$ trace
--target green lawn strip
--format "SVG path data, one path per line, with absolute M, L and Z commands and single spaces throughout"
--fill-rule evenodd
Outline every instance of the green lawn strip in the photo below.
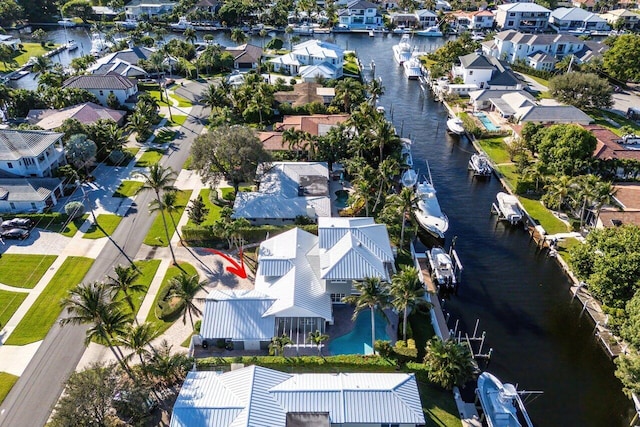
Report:
M 70 238 L 74 236 L 85 221 L 88 218 L 89 214 L 86 214 L 81 217 L 67 223 L 65 224 L 67 225 L 61 224 L 58 231 L 56 230 L 65 236 Z
M 54 48 L 60 45 L 56 45 L 53 47 L 48 47 L 50 46 L 43 47 L 38 43 L 21 43 L 23 48 L 14 52 L 13 57 L 14 63 L 10 64 L 7 60 L 6 68 L 4 63 L 0 62 L 0 71 L 8 71 L 16 69 L 23 65 L 27 63 L 31 57 L 41 56 L 50 51 L 56 49 Z
M 452 392 L 444 390 L 427 382 L 418 381 L 418 387 L 426 422 L 425 426 L 430 427 L 460 427 L 462 424 L 457 412 L 457 406 L 453 397 Z
M 172 119 L 169 120 L 168 125 L 173 126 L 182 126 L 185 122 L 188 116 L 184 115 L 180 115 L 172 114 Z
M 131 156 L 135 157 L 136 156 L 140 149 L 139 147 L 125 147 L 123 151 L 128 153 L 132 155 Z
M 2 290 L 0 290 L 0 325 L 6 325 L 6 324 L 28 295 L 26 292 L 13 292 Z
M 622 126 L 626 126 L 630 127 L 636 131 L 636 133 L 640 133 L 640 126 L 634 121 L 630 120 L 625 117 L 618 114 L 607 111 L 601 110 L 590 110 L 589 115 L 595 120 L 595 124 L 599 125 L 608 129 L 620 137 L 624 133 L 621 129 Z M 607 118 L 614 121 L 619 125 L 618 127 L 606 120 Z
M 159 246 L 163 247 L 168 246 L 164 225 L 161 213 L 159 211 L 144 240 L 144 243 L 150 246 Z M 180 190 L 176 192 L 176 204 L 179 208 L 170 215 L 173 217 L 173 222 L 178 223 L 189 200 L 191 194 L 191 190 Z M 170 238 L 175 233 L 175 228 L 168 213 L 165 212 L 165 218 Z
M 167 129 L 163 129 L 162 131 L 158 131 L 154 138 L 154 143 L 159 144 L 163 144 L 169 142 L 170 142 L 175 138 L 176 134 L 173 130 Z
M 132 301 L 134 305 L 135 313 L 137 313 L 146 295 L 148 289 L 155 275 L 160 264 L 161 260 L 157 259 L 153 259 L 149 260 L 142 260 L 134 261 L 135 264 L 141 272 L 141 274 L 135 282 L 144 286 L 146 290 L 139 292 L 132 293 Z M 124 294 L 120 294 L 116 297 L 122 298 Z M 128 306 L 126 303 L 124 306 L 128 312 Z
M 119 186 L 113 194 L 113 197 L 121 197 L 119 198 L 134 197 L 137 191 L 143 186 L 143 182 L 141 181 L 127 180 L 123 180 Z
M 99 214 L 96 218 L 99 225 L 110 235 L 114 232 L 121 221 L 122 217 L 117 215 L 109 214 Z M 88 239 L 96 239 L 101 238 L 107 236 L 93 223 L 85 233 L 84 232 L 83 238 Z
M 2 403 L 4 399 L 8 394 L 13 386 L 17 381 L 19 377 L 5 372 L 0 372 L 0 403 Z
M 192 107 L 193 105 L 191 101 L 179 95 L 174 93 L 170 93 L 170 98 L 176 101 L 177 101 L 177 107 L 181 107 L 183 108 L 188 107 Z
M 223 197 L 223 198 L 234 192 L 234 191 L 233 187 L 222 187 L 221 189 L 220 187 L 221 197 Z M 252 191 L 252 187 L 250 186 L 243 186 L 239 187 L 239 192 L 243 192 Z
M 539 200 L 532 199 L 522 196 L 518 196 L 519 200 L 529 215 L 543 227 L 548 234 L 564 233 L 568 231 L 568 226 L 554 215 L 552 212 L 542 205 Z
M 68 257 L 20 322 L 4 344 L 9 345 L 23 345 L 38 341 L 44 338 L 62 311 L 60 301 L 66 296 L 68 291 L 81 282 L 93 263 L 93 259 L 82 257 Z
M 173 278 L 181 274 L 182 270 L 176 266 L 171 266 L 166 272 L 150 311 L 146 319 L 147 322 L 151 322 L 160 333 L 164 333 L 178 318 L 170 319 L 168 322 L 158 318 L 156 314 L 156 309 L 159 297 L 162 294 L 162 290 L 166 289 L 169 285 L 169 281 Z M 180 263 L 180 265 L 187 274 L 192 275 L 198 274 L 196 270 L 190 263 Z
M 566 256 L 565 260 L 569 263 L 568 254 L 570 250 L 570 249 L 582 243 L 577 239 L 575 238 L 570 237 L 572 238 L 568 238 L 560 240 L 559 239 L 558 245 L 558 249 L 559 253 L 563 256 Z
M 527 74 L 521 73 L 523 74 L 540 84 L 548 88 L 549 86 L 549 80 L 544 79 L 539 77 Z
M 135 165 L 137 167 L 149 167 L 153 165 L 158 163 L 164 154 L 163 150 L 151 149 L 147 149 L 142 155 L 136 162 Z
M 166 107 L 168 105 L 165 100 L 166 99 L 164 91 L 162 91 L 162 93 L 158 90 L 147 90 L 147 94 L 148 92 L 157 102 L 159 106 L 162 106 Z
M 495 167 L 503 176 L 503 178 L 511 188 L 511 189 L 515 189 L 517 184 L 519 175 L 516 171 L 516 165 L 499 165 Z
M 73 237 L 88 215 L 86 215 L 71 222 L 68 221 L 68 217 L 66 214 L 58 213 L 48 213 L 44 214 L 31 214 L 17 215 L 18 217 L 29 218 L 33 220 L 37 228 L 47 231 L 60 233 L 67 237 Z
M 0 283 L 14 287 L 31 289 L 35 286 L 57 257 L 56 255 L 20 254 L 4 254 L 0 259 Z
M 488 156 L 492 159 L 494 163 L 498 164 L 511 162 L 509 155 L 507 151 L 507 146 L 505 142 L 503 137 L 497 137 L 493 138 L 481 139 L 477 140 L 478 143 Z
M 205 205 L 209 210 L 209 211 L 205 220 L 201 225 L 202 226 L 211 225 L 217 221 L 220 217 L 221 207 L 211 202 L 210 198 L 211 190 L 212 189 L 206 188 L 201 190 L 199 194 L 202 198 Z M 189 218 L 187 226 L 196 226 Z

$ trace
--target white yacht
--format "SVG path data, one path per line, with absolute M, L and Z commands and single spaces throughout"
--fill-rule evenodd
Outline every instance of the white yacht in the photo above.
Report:
M 404 34 L 400 40 L 399 44 L 395 45 L 392 47 L 395 59 L 398 64 L 402 65 L 406 61 L 410 60 L 412 53 L 412 49 L 410 41 L 410 37 L 408 34 Z
M 503 192 L 499 192 L 496 197 L 498 203 L 497 207 L 498 211 L 502 218 L 508 221 L 512 224 L 520 223 L 523 219 L 523 213 L 520 207 L 519 201 L 516 196 Z
M 417 184 L 418 176 L 417 172 L 412 169 L 408 169 L 402 174 L 401 179 L 401 184 L 405 187 L 413 187 Z
M 98 55 L 109 48 L 113 46 L 113 43 L 109 42 L 105 40 L 103 35 L 99 33 L 91 33 L 91 48 L 90 53 L 93 55 Z
M 514 385 L 507 383 L 503 384 L 500 380 L 488 372 L 484 372 L 478 377 L 476 393 L 481 405 L 489 427 L 533 427 L 533 424 Z
M 419 78 L 422 74 L 421 64 L 419 59 L 415 54 L 408 61 L 403 62 L 404 71 L 407 78 L 411 80 L 415 80 Z
M 77 26 L 77 23 L 70 18 L 62 18 L 61 20 L 57 21 L 58 25 L 63 26 L 61 27 L 69 28 Z
M 66 44 L 65 45 L 67 49 L 67 50 L 72 51 L 78 48 L 78 44 L 73 40 L 68 40 Z
M 169 26 L 172 31 L 183 31 L 187 29 L 188 28 L 193 28 L 193 25 L 189 22 L 185 16 L 181 16 L 178 21 L 179 22 L 170 24 Z
M 430 265 L 431 271 L 439 286 L 443 286 L 449 289 L 456 287 L 457 281 L 454 263 L 452 256 L 441 247 L 436 246 L 426 253 Z
M 138 21 L 134 19 L 127 19 L 124 21 L 115 21 L 115 24 L 119 24 L 122 28 L 127 29 L 133 29 L 137 28 L 138 24 Z
M 485 154 L 474 153 L 469 161 L 468 169 L 473 171 L 474 175 L 481 176 L 490 176 L 492 172 L 492 168 L 488 159 Z
M 408 28 L 403 25 L 400 25 L 392 30 L 392 33 L 397 34 L 411 34 L 412 30 L 411 28 Z
M 426 179 L 417 185 L 416 193 L 419 198 L 417 209 L 414 210 L 414 216 L 423 229 L 438 238 L 443 239 L 449 226 L 448 218 L 441 209 L 436 195 L 436 191 L 431 181 Z
M 447 129 L 451 132 L 458 135 L 464 134 L 465 132 L 463 121 L 459 118 L 458 117 L 454 117 L 447 120 L 446 125 L 447 123 Z
M 418 31 L 417 30 L 415 34 L 419 36 L 430 37 L 442 37 L 443 35 L 442 31 L 440 30 L 438 26 L 432 26 L 422 30 Z

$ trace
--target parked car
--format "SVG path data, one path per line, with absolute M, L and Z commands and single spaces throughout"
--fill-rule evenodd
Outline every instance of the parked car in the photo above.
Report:
M 30 233 L 29 231 L 21 228 L 14 228 L 12 229 L 11 229 L 0 232 L 0 237 L 8 239 L 18 239 L 23 240 L 29 237 Z
M 21 228 L 26 229 L 30 229 L 33 225 L 33 220 L 26 218 L 12 218 L 14 219 L 4 221 L 0 224 L 0 228 L 5 229 Z

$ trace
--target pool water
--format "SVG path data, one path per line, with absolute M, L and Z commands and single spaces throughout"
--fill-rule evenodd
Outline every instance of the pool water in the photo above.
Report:
M 488 131 L 495 131 L 500 130 L 500 127 L 493 124 L 493 123 L 484 113 L 480 112 L 478 113 L 474 113 L 474 114 Z
M 344 190 L 338 190 L 335 192 L 336 196 L 335 206 L 339 208 L 343 208 L 347 207 L 349 194 L 348 191 Z
M 330 355 L 351 354 L 372 354 L 371 343 L 371 314 L 369 310 L 365 310 L 359 313 L 354 323 L 354 327 L 352 331 L 331 341 L 328 346 Z M 376 340 L 389 340 L 386 330 L 387 322 L 379 312 L 375 312 L 375 336 Z

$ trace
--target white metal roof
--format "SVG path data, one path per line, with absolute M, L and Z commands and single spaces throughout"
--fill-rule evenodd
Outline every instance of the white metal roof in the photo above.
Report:
M 371 424 L 391 423 L 398 424 L 421 425 L 425 422 L 414 374 L 393 373 L 288 374 L 262 367 L 251 366 L 222 374 L 215 372 L 190 372 L 180 392 L 173 411 L 170 427 L 213 426 L 220 427 L 235 426 L 285 426 L 286 414 L 297 412 L 328 413 L 332 424 L 352 423 Z
M 274 336 L 275 320 L 273 316 L 263 315 L 273 304 L 275 299 L 255 290 L 229 290 L 221 291 L 217 290 L 209 293 L 206 298 L 200 335 L 205 339 L 230 339 L 246 341 L 268 341 Z
M 550 10 L 540 5 L 533 3 L 510 3 L 506 4 L 498 5 L 497 7 L 505 11 L 514 12 L 546 12 L 550 13 Z

